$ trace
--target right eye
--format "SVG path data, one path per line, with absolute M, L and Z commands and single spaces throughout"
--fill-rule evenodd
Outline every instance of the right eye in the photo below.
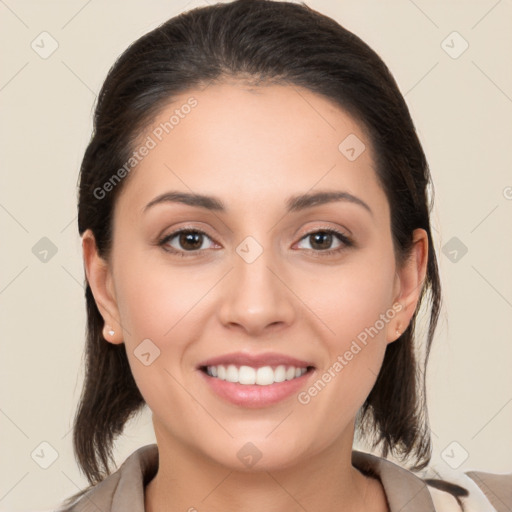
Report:
M 192 256 L 196 253 L 209 248 L 204 245 L 207 239 L 213 242 L 209 236 L 201 230 L 195 229 L 180 229 L 166 236 L 159 240 L 158 245 L 168 252 L 169 252 L 183 256 Z

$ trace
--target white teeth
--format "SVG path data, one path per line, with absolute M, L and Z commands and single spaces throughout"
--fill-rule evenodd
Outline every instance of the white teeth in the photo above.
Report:
M 286 380 L 286 370 L 285 366 L 281 365 L 275 369 L 274 374 L 274 381 L 277 382 L 282 382 Z
M 245 366 L 241 366 L 238 372 L 238 379 L 234 382 L 239 382 L 239 383 L 248 385 L 257 383 L 257 373 L 255 369 L 251 367 Z M 232 367 L 235 368 L 235 372 L 237 367 Z
M 226 375 L 225 380 L 229 382 L 238 382 L 239 375 L 238 374 L 238 370 L 235 366 L 231 365 L 229 365 L 226 370 Z
M 266 367 L 261 367 L 257 369 L 256 376 L 256 384 L 261 385 L 268 385 L 274 383 L 274 372 L 272 368 L 268 366 L 264 366 Z
M 274 368 L 270 366 L 255 368 L 248 366 L 242 366 L 238 367 L 234 365 L 207 366 L 207 375 L 231 382 L 246 385 L 269 385 L 300 377 L 307 371 L 307 368 L 300 368 L 291 366 L 287 367 L 280 365 Z

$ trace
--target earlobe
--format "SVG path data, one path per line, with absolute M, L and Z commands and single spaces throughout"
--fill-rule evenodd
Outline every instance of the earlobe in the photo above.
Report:
M 401 304 L 401 308 L 395 317 L 394 325 L 389 328 L 388 335 L 388 343 L 398 340 L 403 332 L 406 330 L 416 310 L 420 296 L 422 291 L 427 269 L 428 257 L 428 235 L 424 229 L 419 228 L 414 230 L 413 235 L 413 246 L 409 257 L 405 263 L 397 271 L 395 281 L 395 303 Z
M 105 323 L 103 327 L 103 336 L 106 341 L 115 344 L 123 343 L 122 332 L 119 321 L 119 313 L 112 280 L 112 276 L 110 267 L 107 261 L 101 257 L 98 253 L 94 235 L 90 229 L 83 232 L 82 241 L 83 259 L 86 276 L 97 306 L 102 316 Z
M 395 331 L 395 335 L 394 339 L 390 340 L 390 342 L 398 340 L 402 333 L 400 325 L 398 325 Z
M 405 329 L 402 329 L 401 324 L 399 319 L 396 321 L 390 322 L 389 327 L 387 333 L 387 343 L 389 344 L 399 339 Z M 394 303 L 393 306 L 393 310 L 398 311 L 398 312 L 402 311 L 403 307 L 401 303 Z M 396 318 L 398 318 L 398 314 L 397 316 Z

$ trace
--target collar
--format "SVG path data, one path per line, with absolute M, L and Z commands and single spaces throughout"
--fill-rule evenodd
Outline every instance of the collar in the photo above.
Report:
M 156 444 L 151 444 L 142 447 L 131 454 L 117 470 L 100 483 L 91 489 L 76 503 L 78 507 L 71 510 L 78 512 L 101 510 L 112 512 L 125 512 L 129 510 L 133 512 L 144 512 L 144 487 L 156 474 L 158 467 L 158 448 Z M 386 495 L 391 512 L 431 512 L 435 510 L 429 491 L 425 482 L 411 472 L 390 461 L 367 453 L 353 450 L 352 455 L 352 465 L 365 474 L 376 476 L 380 479 Z

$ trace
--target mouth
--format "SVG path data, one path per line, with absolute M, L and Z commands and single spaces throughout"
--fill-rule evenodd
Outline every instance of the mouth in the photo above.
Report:
M 238 352 L 216 357 L 203 361 L 196 367 L 202 380 L 215 396 L 237 406 L 248 408 L 262 408 L 274 405 L 291 398 L 299 392 L 316 375 L 316 367 L 310 362 L 282 354 L 271 353 L 257 354 L 251 354 L 244 352 Z
M 244 385 L 250 385 L 269 386 L 273 384 L 297 379 L 301 377 L 305 374 L 314 370 L 314 367 L 310 365 L 306 366 L 283 365 L 271 366 L 270 365 L 257 367 L 246 365 L 239 365 L 231 364 L 227 365 L 220 364 L 216 365 L 201 366 L 199 369 L 210 377 L 229 382 Z

